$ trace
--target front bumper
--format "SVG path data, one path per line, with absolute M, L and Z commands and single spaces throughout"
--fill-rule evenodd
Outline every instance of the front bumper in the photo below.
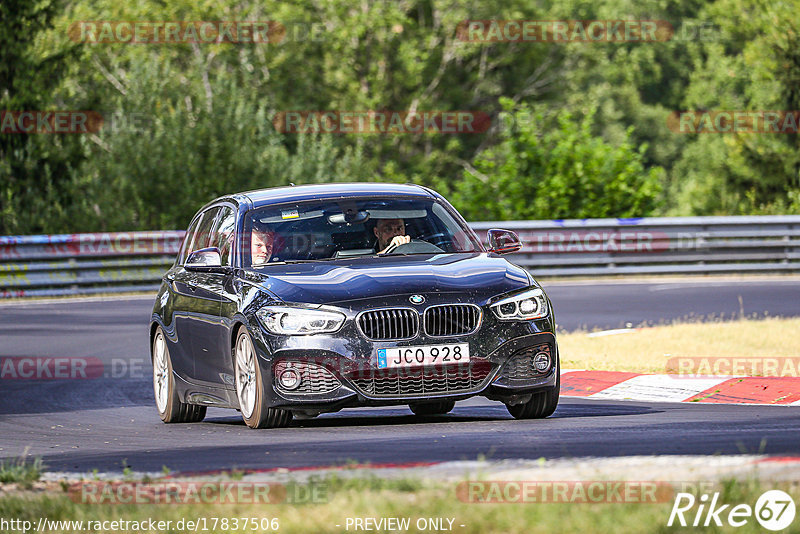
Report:
M 533 321 L 499 321 L 487 313 L 478 331 L 466 336 L 430 337 L 420 334 L 411 339 L 400 341 L 369 341 L 358 329 L 354 321 L 348 320 L 340 331 L 331 335 L 295 336 L 269 336 L 258 329 L 254 339 L 265 384 L 265 396 L 270 406 L 308 413 L 331 412 L 347 407 L 398 405 L 439 400 L 460 400 L 475 396 L 484 396 L 496 400 L 512 399 L 541 390 L 554 387 L 559 369 L 557 346 L 551 316 Z M 450 343 L 469 343 L 471 360 L 469 364 L 395 369 L 377 369 L 376 349 Z M 291 391 L 281 387 L 275 378 L 289 367 L 301 376 L 301 386 Z M 543 351 L 550 355 L 551 364 L 543 373 L 529 365 L 532 355 Z

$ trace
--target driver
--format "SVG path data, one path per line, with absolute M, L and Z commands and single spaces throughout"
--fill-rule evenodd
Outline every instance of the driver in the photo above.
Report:
M 379 219 L 373 231 L 377 239 L 376 251 L 377 249 L 379 254 L 383 254 L 391 246 L 396 247 L 410 242 L 411 238 L 405 234 L 405 225 L 403 219 Z

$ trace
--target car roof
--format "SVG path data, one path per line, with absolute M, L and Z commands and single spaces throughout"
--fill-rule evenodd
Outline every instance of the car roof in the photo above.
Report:
M 363 183 L 336 183 L 290 186 L 271 188 L 244 192 L 234 196 L 247 198 L 255 208 L 291 201 L 317 200 L 358 197 L 414 196 L 428 198 L 435 197 L 429 190 L 419 185 L 371 182 Z

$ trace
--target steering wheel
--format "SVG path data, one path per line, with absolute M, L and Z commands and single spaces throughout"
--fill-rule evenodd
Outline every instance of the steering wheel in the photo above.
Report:
M 445 251 L 441 248 L 426 241 L 418 239 L 413 239 L 408 243 L 393 247 L 389 247 L 384 254 L 402 254 L 425 253 L 440 253 Z
M 444 232 L 434 233 L 435 234 L 425 235 L 421 236 L 420 239 L 423 240 L 443 249 L 447 247 L 451 242 L 450 236 Z

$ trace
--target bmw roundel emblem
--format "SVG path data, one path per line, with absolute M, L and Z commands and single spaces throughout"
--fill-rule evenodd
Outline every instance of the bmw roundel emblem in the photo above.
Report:
M 421 295 L 413 295 L 409 297 L 409 299 L 411 303 L 416 305 L 421 304 L 425 302 L 425 297 Z

